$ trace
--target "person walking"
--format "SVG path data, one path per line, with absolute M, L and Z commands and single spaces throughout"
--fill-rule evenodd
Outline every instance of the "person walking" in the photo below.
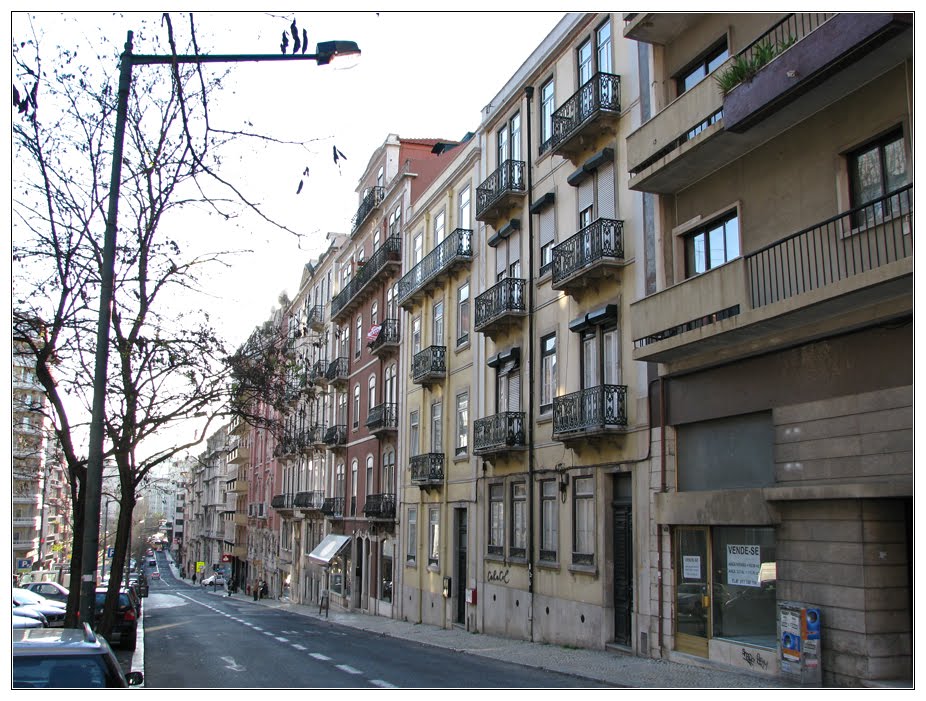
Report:
M 253 600 L 258 602 L 260 591 L 260 587 L 261 583 L 260 580 L 256 580 L 253 587 Z
M 261 587 L 261 598 L 268 598 L 269 590 L 268 585 L 266 581 L 263 581 Z

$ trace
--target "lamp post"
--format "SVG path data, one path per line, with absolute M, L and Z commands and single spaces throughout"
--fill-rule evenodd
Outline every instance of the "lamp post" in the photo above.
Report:
M 307 60 L 315 61 L 317 65 L 327 65 L 335 56 L 361 54 L 357 44 L 350 41 L 330 41 L 317 43 L 316 54 L 137 55 L 133 54 L 133 32 L 129 30 L 121 60 L 107 220 L 101 263 L 102 267 L 91 419 L 87 471 L 85 487 L 83 550 L 81 572 L 80 621 L 93 621 L 95 604 L 96 554 L 98 550 L 102 483 L 105 399 L 107 379 L 109 337 L 115 268 L 116 235 L 126 117 L 133 70 L 134 65 L 162 65 Z

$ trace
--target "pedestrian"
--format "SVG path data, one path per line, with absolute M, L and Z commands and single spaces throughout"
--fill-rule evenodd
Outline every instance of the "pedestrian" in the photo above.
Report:
M 262 582 L 261 594 L 261 598 L 267 598 L 268 596 L 269 590 L 266 581 Z
M 253 600 L 258 601 L 260 589 L 260 581 L 258 580 L 254 582 L 253 593 Z
M 196 572 L 193 572 L 192 577 L 192 581 L 194 585 L 196 582 Z

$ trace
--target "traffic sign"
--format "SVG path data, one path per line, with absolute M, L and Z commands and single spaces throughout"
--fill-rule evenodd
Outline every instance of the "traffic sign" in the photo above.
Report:
M 111 558 L 113 557 L 115 552 L 115 548 L 113 547 L 108 547 L 107 550 L 107 557 Z
M 17 559 L 17 569 L 30 569 L 32 564 L 32 560 L 27 558 L 28 559 Z

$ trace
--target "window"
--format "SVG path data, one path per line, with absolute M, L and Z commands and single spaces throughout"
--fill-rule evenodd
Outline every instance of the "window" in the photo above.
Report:
M 401 204 L 397 204 L 393 210 L 389 217 L 388 227 L 389 235 L 390 237 L 399 236 L 401 232 Z
M 578 85 L 582 87 L 592 76 L 592 49 L 591 40 L 587 40 L 580 45 L 577 52 L 578 74 Z
M 467 454 L 468 444 L 468 392 L 462 392 L 456 396 L 456 436 L 455 455 L 460 456 Z
M 573 564 L 586 565 L 594 565 L 594 541 L 595 537 L 594 514 L 594 481 L 592 477 L 576 477 L 573 484 Z
M 378 324 L 378 301 L 374 301 L 371 306 L 371 318 L 370 322 L 371 328 Z
M 340 344 L 340 349 L 339 353 L 340 357 L 347 358 L 349 354 L 350 342 L 350 331 L 349 324 L 339 328 Z
M 336 496 L 343 499 L 346 495 L 345 486 L 345 466 L 343 462 L 338 464 L 336 471 L 336 475 L 335 492 Z
M 552 411 L 553 399 L 556 395 L 557 385 L 556 342 L 555 333 L 541 338 L 541 382 L 540 413 Z
M 355 430 L 359 428 L 360 404 L 360 399 L 361 393 L 359 384 L 356 384 L 354 388 L 353 407 L 352 425 Z
M 376 185 L 380 187 L 384 187 L 384 166 L 380 166 L 378 169 L 376 179 Z
M 539 235 L 540 249 L 540 266 L 539 275 L 543 276 L 548 271 L 552 269 L 553 261 L 553 250 L 555 246 L 555 208 L 552 206 L 548 206 L 539 214 L 539 225 L 540 231 Z
M 457 347 L 461 346 L 469 341 L 470 317 L 470 284 L 467 280 L 458 288 L 457 299 Z
M 359 358 L 361 354 L 363 334 L 363 324 L 362 315 L 358 315 L 356 321 L 355 350 L 355 358 Z
M 351 478 L 352 482 L 351 489 L 351 493 L 350 516 L 356 515 L 358 487 L 359 460 L 353 459 L 351 466 Z
M 677 95 L 680 95 L 689 90 L 711 73 L 729 58 L 729 54 L 726 37 L 707 52 L 683 70 L 676 79 Z
M 510 543 L 509 556 L 515 558 L 521 558 L 526 557 L 527 537 L 527 503 L 526 486 L 524 482 L 516 482 L 511 485 L 511 514 Z
M 409 507 L 407 511 L 407 537 L 406 560 L 409 563 L 415 563 L 417 550 L 417 507 Z
M 374 459 L 372 455 L 368 455 L 366 461 L 366 473 L 365 494 L 368 496 L 373 493 L 374 475 L 373 477 L 374 465 Z
M 551 79 L 542 86 L 541 91 L 541 153 L 545 151 L 548 146 L 548 142 L 553 138 L 553 122 L 552 117 L 555 109 L 554 102 L 554 81 Z
M 596 31 L 597 58 L 598 64 L 598 71 L 604 73 L 612 73 L 612 48 L 611 27 L 610 20 L 606 20 Z
M 504 551 L 504 493 L 502 484 L 493 484 L 489 486 L 489 534 L 487 552 L 491 555 L 503 555 Z
M 432 345 L 440 346 L 444 346 L 444 313 L 443 300 L 438 300 L 434 305 L 432 311 Z
M 368 408 L 367 406 L 368 414 L 376 405 L 376 374 L 371 374 L 368 381 Z
M 382 474 L 381 489 L 384 494 L 395 494 L 395 451 L 390 449 L 383 453 L 382 460 Z
M 390 404 L 396 404 L 396 365 L 393 363 L 386 368 L 384 375 L 384 402 Z
M 414 456 L 420 454 L 420 436 L 419 411 L 415 410 L 410 413 L 409 418 L 409 455 Z
M 423 232 L 419 232 L 413 239 L 413 254 L 412 265 L 416 265 L 421 262 L 423 255 Z
M 545 480 L 540 482 L 541 507 L 540 512 L 540 561 L 556 561 L 558 549 L 558 486 L 556 480 Z
M 421 344 L 422 344 L 421 333 L 421 317 L 419 316 L 412 319 L 412 355 L 419 353 L 422 349 Z
M 501 166 L 506 160 L 521 161 L 521 139 L 520 135 L 521 127 L 521 119 L 519 111 L 510 118 L 507 124 L 497 131 L 497 165 Z
M 431 410 L 431 453 L 443 453 L 442 440 L 442 402 L 433 402 Z
M 377 228 L 374 233 L 373 240 L 373 244 L 372 248 L 375 253 L 380 247 L 381 237 L 381 233 L 379 228 Z
M 384 319 L 398 319 L 398 306 L 397 302 L 398 292 L 398 281 L 387 289 L 386 298 L 386 311 Z
M 850 182 L 851 207 L 856 208 L 879 199 L 909 183 L 905 147 L 902 130 L 898 128 L 849 154 L 848 159 Z M 884 208 L 886 203 L 879 202 L 870 209 L 856 214 L 852 223 L 854 227 L 883 220 L 885 215 Z M 895 208 L 900 212 L 899 201 Z
M 740 256 L 738 216 L 735 211 L 685 236 L 685 271 L 686 277 L 691 277 L 723 264 L 735 258 Z
M 443 241 L 446 235 L 445 212 L 442 210 L 436 215 L 434 225 L 434 244 L 435 246 Z
M 464 229 L 471 229 L 471 187 L 468 185 L 461 190 L 458 198 L 459 208 L 458 227 Z
M 440 511 L 439 507 L 429 507 L 428 514 L 429 519 L 428 524 L 428 544 L 429 550 L 428 563 L 429 567 L 439 567 L 440 531 Z
M 620 370 L 618 336 L 616 322 L 612 319 L 609 323 L 592 327 L 583 331 L 581 336 L 582 350 L 582 388 L 587 389 L 603 385 L 620 385 Z

